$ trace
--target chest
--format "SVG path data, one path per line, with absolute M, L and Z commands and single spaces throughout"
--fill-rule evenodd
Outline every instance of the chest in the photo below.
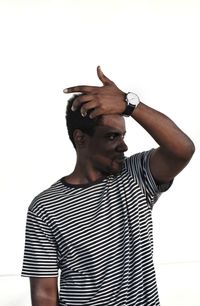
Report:
M 104 249 L 108 251 L 113 242 L 117 245 L 123 245 L 125 240 L 134 240 L 134 236 L 141 235 L 146 233 L 149 227 L 151 220 L 149 211 L 144 197 L 139 188 L 133 186 L 126 183 L 121 182 L 112 186 L 106 184 L 95 190 L 91 190 L 87 192 L 84 190 L 80 190 L 74 195 L 65 199 L 51 216 L 51 220 L 55 238 L 59 248 L 62 252 L 66 253 L 72 248 L 78 252 L 89 252 L 94 254 L 98 253 L 98 248 Z

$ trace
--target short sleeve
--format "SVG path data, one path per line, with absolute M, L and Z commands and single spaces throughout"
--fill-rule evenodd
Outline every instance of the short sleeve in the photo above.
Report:
M 58 276 L 58 265 L 56 244 L 50 229 L 41 217 L 37 216 L 34 212 L 29 209 L 28 211 L 26 225 L 26 226 L 24 257 L 22 271 L 22 276 L 35 277 L 54 277 Z
M 137 183 L 140 187 L 148 202 L 151 208 L 152 208 L 154 204 L 158 199 L 162 192 L 166 191 L 171 186 L 172 182 L 165 184 L 161 185 L 157 185 L 154 179 L 150 170 L 149 161 L 150 161 L 150 157 L 154 149 L 151 150 L 138 153 L 132 156 L 126 160 L 127 166 L 129 172 L 135 179 Z

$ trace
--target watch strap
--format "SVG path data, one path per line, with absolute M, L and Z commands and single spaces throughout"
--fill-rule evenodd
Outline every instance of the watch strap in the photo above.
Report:
M 131 104 L 127 104 L 125 109 L 123 113 L 122 114 L 123 116 L 127 116 L 127 117 L 131 115 L 133 112 L 136 106 Z
M 127 117 L 131 115 L 132 115 L 132 114 L 134 110 L 138 105 L 140 101 L 139 97 L 137 96 L 138 95 L 132 92 L 127 92 L 129 93 L 125 94 L 125 98 L 124 100 L 126 104 L 126 107 L 123 113 L 121 114 Z

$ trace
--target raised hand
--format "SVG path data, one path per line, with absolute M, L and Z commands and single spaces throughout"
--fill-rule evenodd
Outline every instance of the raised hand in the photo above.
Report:
M 79 108 L 82 116 L 86 116 L 88 111 L 90 114 L 90 118 L 94 118 L 100 115 L 115 114 L 122 114 L 125 109 L 126 105 L 125 100 L 125 93 L 117 87 L 115 83 L 105 76 L 99 65 L 97 68 L 97 73 L 98 77 L 103 84 L 103 86 L 92 86 L 82 85 L 71 87 L 64 89 L 64 93 L 83 93 L 74 100 L 72 107 L 73 112 L 74 111 Z

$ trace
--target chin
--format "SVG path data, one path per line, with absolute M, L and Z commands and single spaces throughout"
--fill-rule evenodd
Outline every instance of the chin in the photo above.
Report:
M 117 166 L 109 168 L 108 171 L 109 169 L 108 174 L 110 175 L 114 175 L 115 176 L 119 175 L 122 171 L 123 167 L 123 163 L 122 165 L 118 164 L 117 165 Z

